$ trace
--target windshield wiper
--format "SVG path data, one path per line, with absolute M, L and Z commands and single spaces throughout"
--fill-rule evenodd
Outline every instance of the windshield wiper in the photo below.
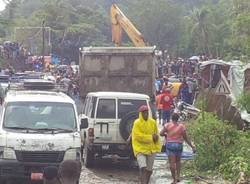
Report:
M 52 135 L 54 133 L 70 133 L 74 131 L 75 130 L 69 129 L 55 128 L 39 128 L 41 129 L 37 129 L 35 130 L 42 131 L 52 131 Z
M 70 133 L 75 131 L 72 129 L 66 129 L 58 128 L 53 129 L 57 132 L 64 133 Z
M 3 127 L 5 128 L 19 130 L 25 130 L 26 132 L 33 131 L 37 131 L 37 129 L 25 127 L 21 127 L 13 126 L 11 127 Z

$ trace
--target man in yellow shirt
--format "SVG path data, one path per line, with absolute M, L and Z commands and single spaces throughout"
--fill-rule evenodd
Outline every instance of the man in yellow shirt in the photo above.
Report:
M 138 166 L 139 164 L 140 174 L 140 180 L 141 184 L 148 184 L 151 176 L 156 153 L 160 152 L 161 150 L 161 146 L 159 138 L 159 132 L 157 126 L 157 124 L 155 120 L 149 117 L 149 115 L 148 110 L 149 112 L 148 106 L 144 105 L 139 108 L 139 118 L 135 120 L 132 131 L 132 145 L 135 157 L 137 158 Z

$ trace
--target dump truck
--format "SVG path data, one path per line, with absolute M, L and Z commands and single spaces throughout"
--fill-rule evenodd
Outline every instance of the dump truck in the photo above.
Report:
M 146 94 L 153 98 L 155 94 L 155 85 L 154 85 L 156 70 L 155 66 L 156 60 L 154 55 L 155 47 L 85 47 L 80 50 L 80 57 L 79 61 L 80 69 L 80 96 L 84 99 L 89 92 L 104 91 L 122 92 L 126 92 L 141 93 Z

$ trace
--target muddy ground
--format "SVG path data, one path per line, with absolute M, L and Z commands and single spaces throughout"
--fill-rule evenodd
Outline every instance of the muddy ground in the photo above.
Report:
M 88 169 L 83 166 L 80 182 L 80 184 L 134 184 L 138 183 L 138 168 L 136 165 L 136 163 L 125 160 L 114 163 L 111 159 L 105 159 L 101 160 L 98 160 L 95 165 L 92 169 Z M 161 157 L 157 157 L 155 161 L 153 174 L 151 178 L 150 184 L 171 184 L 172 181 L 168 163 L 165 159 Z M 192 184 L 231 184 L 228 182 L 224 181 L 217 178 L 216 180 L 204 180 L 206 181 L 199 180 L 195 182 L 192 182 Z M 182 177 L 182 181 L 177 184 L 184 184 L 191 180 L 187 178 L 183 179 Z

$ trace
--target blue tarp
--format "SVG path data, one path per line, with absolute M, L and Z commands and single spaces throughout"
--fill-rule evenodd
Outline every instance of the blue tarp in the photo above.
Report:
M 195 155 L 194 153 L 190 152 L 183 151 L 181 159 L 184 160 L 193 160 Z M 167 153 L 160 153 L 156 155 L 156 160 L 166 160 L 168 156 Z
M 59 65 L 60 63 L 60 61 L 58 57 L 54 56 L 52 56 L 52 64 L 55 65 Z

